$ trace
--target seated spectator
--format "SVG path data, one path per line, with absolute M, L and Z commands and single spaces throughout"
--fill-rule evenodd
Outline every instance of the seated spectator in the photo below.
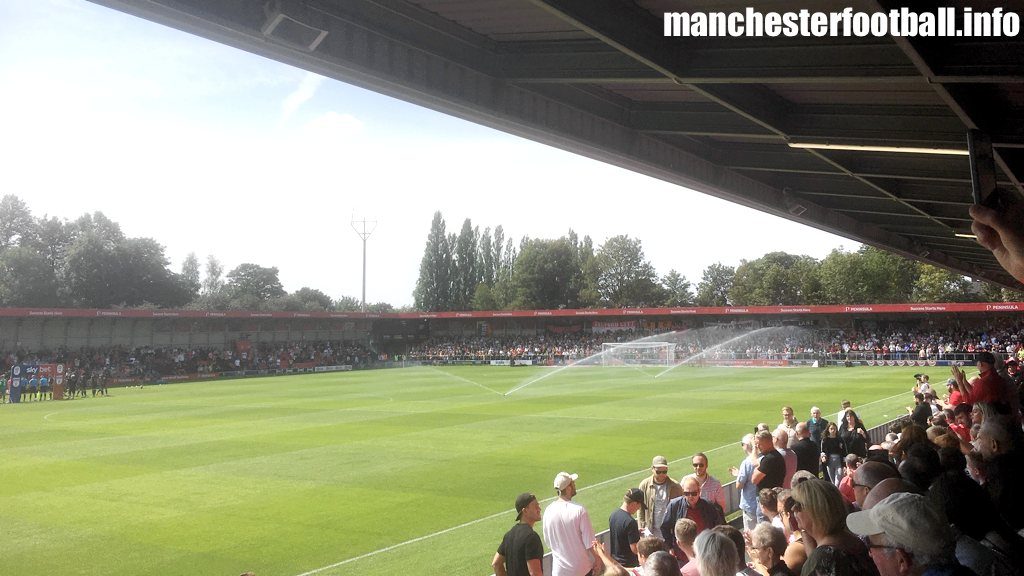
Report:
M 732 541 L 725 535 L 712 530 L 708 530 L 699 534 L 694 543 L 697 565 L 700 576 L 735 576 L 739 562 L 738 552 Z
M 864 509 L 864 501 L 871 489 L 884 479 L 898 477 L 899 473 L 896 468 L 891 465 L 873 461 L 867 461 L 857 469 L 853 477 L 852 485 L 855 497 L 855 502 L 858 509 Z
M 758 576 L 758 572 L 747 566 L 743 552 L 746 546 L 743 534 L 737 529 L 730 525 L 720 525 L 711 529 L 714 531 L 723 534 L 733 542 L 737 552 L 736 576 Z
M 957 538 L 956 555 L 959 561 L 979 574 L 1015 574 L 1019 571 L 1013 566 L 1024 566 L 1024 539 L 1015 533 L 1002 519 L 985 490 L 969 478 L 964 471 L 967 457 L 957 449 L 940 449 L 939 456 L 943 471 L 930 487 L 926 495 L 930 502 L 942 511 L 953 528 Z
M 1006 417 L 988 417 L 982 425 L 975 444 L 984 464 L 985 474 L 985 488 L 1007 523 L 1015 530 L 1024 529 L 1024 493 L 1017 484 L 1024 475 L 1024 449 L 1020 440 L 1021 428 Z
M 637 544 L 637 553 L 640 563 L 640 567 L 629 569 L 629 573 L 633 576 L 646 576 L 644 569 L 647 559 L 656 552 L 661 551 L 665 551 L 665 543 L 663 539 L 656 537 L 643 537 Z
M 799 574 L 807 559 L 807 551 L 803 541 L 802 533 L 792 510 L 795 503 L 792 497 L 792 490 L 779 493 L 779 509 L 782 520 L 784 534 L 788 543 L 782 557 L 788 568 L 795 574 Z
M 844 499 L 848 504 L 852 504 L 855 500 L 855 496 L 852 482 L 854 474 L 859 467 L 862 461 L 856 454 L 851 453 L 845 456 L 845 474 L 838 486 L 840 492 Z
M 803 534 L 805 546 L 810 550 L 807 561 L 802 570 L 802 574 L 826 574 L 841 576 L 875 575 L 877 572 L 864 543 L 846 528 L 847 507 L 836 486 L 821 480 L 810 480 L 793 487 L 793 510 Z
M 764 576 L 796 576 L 783 560 L 783 555 L 788 545 L 783 531 L 766 523 L 760 523 L 750 533 L 750 543 L 748 547 L 754 568 Z
M 676 576 L 682 573 L 678 561 L 674 556 L 664 551 L 657 551 L 648 557 L 644 565 L 644 576 Z
M 777 496 L 781 489 L 771 488 L 766 488 L 758 491 L 758 499 L 761 513 L 765 520 L 774 526 L 782 528 L 782 522 L 779 517 Z
M 912 446 L 899 466 L 899 473 L 903 479 L 917 487 L 919 493 L 927 490 L 935 479 L 940 475 L 942 471 L 937 452 L 931 444 L 919 443 Z
M 951 576 L 971 576 L 973 572 L 963 567 L 955 558 L 955 537 L 940 511 L 933 506 L 920 494 L 898 493 L 887 497 L 868 510 L 851 514 L 847 520 L 850 531 L 868 538 L 872 559 L 881 574 L 941 574 Z

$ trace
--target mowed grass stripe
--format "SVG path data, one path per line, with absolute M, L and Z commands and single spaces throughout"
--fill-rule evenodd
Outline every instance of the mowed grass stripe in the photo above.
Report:
M 634 369 L 571 368 L 502 397 L 474 383 L 503 393 L 551 371 L 543 368 L 453 367 L 442 370 L 428 368 L 200 383 L 114 391 L 114 397 L 0 407 L 0 415 L 15 441 L 0 446 L 0 522 L 19 537 L 8 565 L 15 574 L 129 574 L 143 571 L 162 574 L 224 574 L 245 571 L 293 576 L 509 510 L 514 494 L 529 489 L 546 498 L 553 474 L 562 468 L 581 472 L 581 487 L 626 475 L 625 479 L 580 494 L 599 530 L 627 487 L 645 476 L 651 454 L 662 453 L 671 459 L 736 441 L 756 421 L 778 422 L 781 404 L 793 404 L 802 417 L 813 401 L 833 415 L 841 398 L 850 397 L 855 406 L 909 389 L 911 369 L 739 370 L 681 368 L 658 378 Z M 424 574 L 484 574 L 499 538 L 513 521 L 512 513 L 341 566 L 324 574 L 400 574 L 412 567 Z M 725 469 L 739 460 L 738 445 L 712 454 L 712 471 L 727 481 Z M 877 406 L 879 416 L 907 403 L 903 399 Z M 690 470 L 685 459 L 672 470 L 677 476 Z M 866 412 L 869 427 L 879 420 Z M 54 554 L 47 542 L 61 542 Z

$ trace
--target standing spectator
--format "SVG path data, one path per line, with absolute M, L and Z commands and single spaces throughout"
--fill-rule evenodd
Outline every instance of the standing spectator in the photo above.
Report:
M 867 445 L 868 437 L 864 428 L 864 424 L 853 410 L 848 410 L 841 421 L 845 424 L 840 428 L 839 434 L 847 451 L 862 458 L 867 456 Z
M 811 473 L 817 478 L 820 468 L 820 444 L 816 443 L 811 439 L 809 429 L 807 423 L 797 423 L 795 430 L 797 438 L 795 442 L 791 443 L 790 448 L 796 454 L 797 470 L 804 470 Z
M 786 448 L 791 448 L 792 443 L 795 439 L 795 429 L 797 421 L 794 415 L 794 409 L 790 406 L 784 406 L 782 409 L 782 416 L 783 420 L 776 428 L 776 430 L 783 430 L 786 432 L 787 444 Z
M 669 477 L 669 467 L 666 457 L 658 455 L 652 459 L 652 475 L 640 482 L 639 488 L 645 494 L 645 507 L 640 510 L 638 522 L 640 531 L 646 535 L 661 536 L 661 525 L 671 500 L 682 496 L 683 490 L 680 484 Z
M 836 422 L 840 424 L 837 425 L 840 426 L 845 422 L 845 416 L 846 412 L 852 409 L 852 405 L 850 400 L 842 400 L 841 405 L 841 410 L 837 414 L 836 418 Z
M 683 491 L 683 496 L 672 500 L 665 518 L 661 526 L 663 535 L 667 545 L 671 547 L 675 542 L 675 527 L 678 520 L 684 518 L 692 520 L 696 525 L 698 532 L 725 523 L 724 514 L 714 505 L 700 497 L 700 489 L 696 479 L 687 476 L 682 483 Z
M 640 539 L 637 521 L 633 517 L 636 512 L 644 507 L 644 493 L 638 488 L 631 488 L 624 494 L 622 505 L 609 516 L 609 553 L 622 566 L 628 568 L 640 566 L 637 554 L 637 545 Z
M 579 475 L 560 471 L 554 480 L 554 487 L 558 496 L 547 508 L 544 513 L 543 531 L 545 540 L 551 548 L 552 556 L 552 576 L 583 576 L 598 568 L 596 558 L 591 550 L 594 534 L 589 515 L 584 507 L 571 501 L 577 493 L 575 482 Z
M 914 394 L 915 401 L 915 405 L 907 408 L 911 420 L 914 424 L 924 428 L 928 428 L 928 420 L 932 417 L 932 412 L 929 404 L 925 402 L 924 393 L 918 392 Z
M 532 526 L 542 518 L 541 508 L 534 494 L 524 493 L 518 496 L 515 502 L 517 524 L 505 534 L 492 561 L 495 576 L 542 576 L 543 545 L 539 536 Z
M 761 458 L 757 468 L 752 475 L 752 480 L 759 490 L 766 488 L 782 487 L 786 471 L 786 465 L 784 457 L 774 448 L 772 434 L 766 431 L 761 431 L 756 434 L 757 446 Z
M 819 407 L 813 406 L 810 411 L 810 418 L 806 424 L 812 441 L 820 447 L 821 441 L 825 431 L 829 424 L 829 421 L 823 418 Z
M 688 478 L 694 478 L 700 487 L 701 498 L 716 505 L 721 510 L 724 516 L 725 504 L 725 492 L 720 481 L 708 474 L 708 459 L 705 453 L 699 452 L 692 457 L 692 465 L 694 472 L 684 477 L 682 483 Z
M 773 434 L 773 443 L 778 452 L 783 456 L 785 467 L 785 472 L 782 488 L 790 488 L 793 475 L 796 471 L 798 465 L 796 453 L 788 447 L 789 443 L 788 432 L 781 428 L 777 428 Z
M 951 371 L 964 401 L 974 404 L 979 403 L 1002 404 L 1005 410 L 1017 407 L 1018 402 L 1011 398 L 1010 386 L 995 370 L 996 358 L 991 352 L 979 352 L 976 357 L 977 365 L 980 375 L 968 381 L 963 371 L 955 365 L 951 366 Z
M 757 465 L 757 456 L 753 444 L 754 435 L 746 434 L 741 441 L 741 445 L 746 455 L 739 467 L 731 467 L 730 472 L 736 479 L 736 483 L 740 498 L 740 507 L 743 515 L 744 531 L 751 530 L 761 518 L 757 498 L 757 488 L 752 480 L 752 475 Z

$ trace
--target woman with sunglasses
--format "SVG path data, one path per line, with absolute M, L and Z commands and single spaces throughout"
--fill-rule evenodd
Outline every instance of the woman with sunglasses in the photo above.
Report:
M 846 524 L 847 508 L 842 496 L 834 485 L 822 480 L 812 479 L 798 484 L 792 488 L 793 504 L 790 511 L 795 515 L 803 537 L 808 558 L 801 571 L 801 576 L 879 576 L 878 570 L 868 553 L 868 548 L 860 539 L 849 531 Z

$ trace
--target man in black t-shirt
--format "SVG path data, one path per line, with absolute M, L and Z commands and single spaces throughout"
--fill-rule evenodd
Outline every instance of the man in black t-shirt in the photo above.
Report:
M 758 450 L 761 457 L 758 466 L 752 475 L 751 480 L 757 487 L 758 491 L 765 488 L 783 487 L 786 471 L 786 466 L 784 458 L 774 447 L 771 433 L 763 430 L 757 433 L 756 438 Z
M 637 543 L 641 540 L 637 522 L 634 518 L 635 513 L 644 507 L 644 493 L 638 488 L 630 488 L 623 497 L 623 504 L 609 516 L 609 550 L 612 557 L 624 567 L 639 567 L 637 552 Z
M 540 537 L 533 529 L 533 525 L 542 518 L 541 508 L 534 494 L 524 493 L 518 496 L 515 503 L 517 514 L 517 524 L 505 534 L 492 561 L 495 576 L 542 576 L 543 545 Z

